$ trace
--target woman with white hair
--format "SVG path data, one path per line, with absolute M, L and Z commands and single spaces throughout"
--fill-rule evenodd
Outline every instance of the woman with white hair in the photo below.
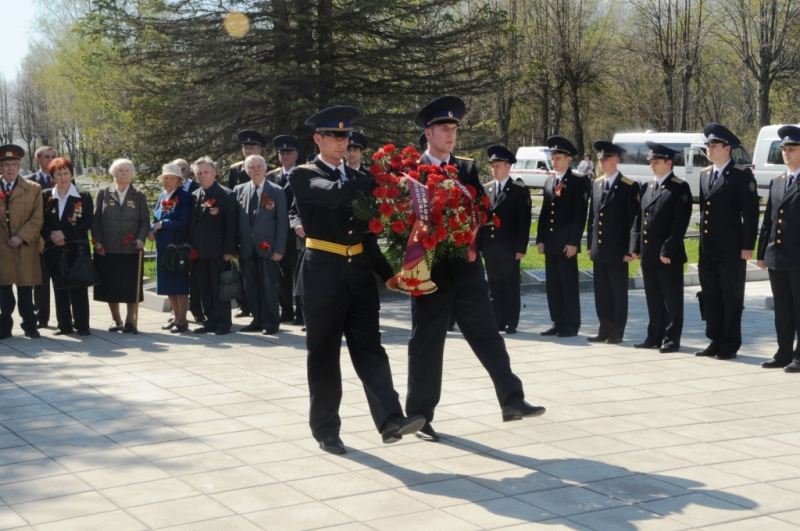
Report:
M 108 302 L 113 320 L 108 331 L 134 332 L 134 304 L 143 300 L 138 254 L 142 249 L 150 228 L 149 211 L 145 194 L 130 183 L 135 173 L 133 163 L 126 159 L 116 159 L 108 170 L 114 178 L 114 182 L 99 189 L 95 199 L 95 208 L 92 233 L 95 244 L 95 265 L 101 281 L 94 289 L 94 300 Z M 120 312 L 120 303 L 128 304 L 124 325 Z M 139 284 L 139 293 L 135 291 Z
M 149 239 L 156 242 L 157 285 L 156 290 L 158 295 L 167 295 L 175 318 L 162 328 L 173 333 L 180 333 L 188 330 L 187 312 L 188 308 L 188 297 L 190 289 L 188 263 L 186 271 L 172 271 L 164 267 L 163 258 L 166 250 L 171 243 L 182 244 L 188 237 L 190 226 L 191 196 L 182 187 L 184 180 L 181 166 L 173 163 L 164 165 L 158 179 L 163 187 L 155 206 Z

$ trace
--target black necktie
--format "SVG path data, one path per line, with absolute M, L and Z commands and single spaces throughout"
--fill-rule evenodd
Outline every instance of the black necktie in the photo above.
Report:
M 795 175 L 794 174 L 790 174 L 787 184 L 787 189 L 792 186 L 794 179 Z
M 605 202 L 608 193 L 610 188 L 610 183 L 607 178 L 606 180 L 605 178 L 605 183 L 603 189 L 601 200 L 601 202 Z
M 248 211 L 249 215 L 249 219 L 251 226 L 254 224 L 257 211 L 259 203 L 258 187 L 256 187 L 250 200 Z
M 716 170 L 715 170 L 712 175 L 711 179 L 709 182 L 709 189 L 712 188 L 716 181 L 718 177 L 719 172 Z

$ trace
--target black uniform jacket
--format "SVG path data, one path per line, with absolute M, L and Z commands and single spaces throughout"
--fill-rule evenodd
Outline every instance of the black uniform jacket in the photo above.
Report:
M 708 186 L 714 166 L 705 167 L 700 174 L 700 260 L 734 260 L 741 259 L 741 250 L 754 250 L 758 233 L 759 203 L 756 182 L 750 167 L 736 165 L 731 160 L 710 190 Z
M 574 173 L 571 169 L 564 174 L 560 196 L 557 196 L 553 186 L 557 176 L 550 176 L 546 181 L 543 193 L 544 199 L 538 223 L 536 243 L 545 245 L 544 254 L 554 255 L 562 254 L 567 245 L 576 246 L 581 252 L 581 241 L 586 223 L 590 186 L 590 182 L 587 178 Z
M 439 289 L 446 289 L 455 286 L 457 282 L 468 282 L 478 276 L 483 280 L 484 276 L 483 266 L 481 260 L 477 259 L 471 262 L 463 258 L 452 258 L 448 257 L 438 261 L 431 270 L 431 279 Z M 447 163 L 456 166 L 458 180 L 465 185 L 471 185 L 476 191 L 478 195 L 477 201 L 485 194 L 480 180 L 478 170 L 474 160 L 458 157 L 451 155 Z M 432 164 L 426 153 L 419 159 L 419 164 Z
M 800 184 L 796 178 L 787 191 L 786 188 L 788 174 L 784 173 L 772 179 L 770 184 L 769 197 L 760 235 L 758 250 L 758 260 L 764 260 L 767 267 L 774 270 L 800 270 Z
M 526 253 L 530 238 L 531 214 L 531 200 L 529 190 L 525 187 L 515 183 L 510 177 L 505 188 L 498 197 L 496 193 L 498 183 L 493 181 L 485 186 L 484 190 L 493 205 L 491 212 L 499 218 L 499 227 L 489 226 L 482 226 L 478 234 L 478 248 L 487 259 L 507 259 L 514 260 L 516 253 Z
M 227 176 L 227 187 L 232 190 L 239 184 L 245 183 L 251 180 L 249 176 L 244 169 L 244 161 L 240 161 L 230 166 Z
M 370 194 L 375 181 L 345 166 L 348 182 L 343 182 L 325 163 L 318 159 L 314 163 L 298 166 L 292 173 L 291 179 L 298 219 L 308 238 L 349 246 L 363 244 L 364 252 L 358 255 L 348 257 L 316 249 L 304 249 L 303 262 L 295 291 L 306 296 L 329 298 L 343 296 L 352 297 L 352 292 L 349 288 L 363 289 L 365 280 L 374 287 L 374 279 L 369 271 L 373 270 L 385 281 L 393 276 L 393 270 L 381 252 L 374 235 L 368 234 L 368 223 L 355 217 L 350 203 L 361 193 Z
M 589 205 L 589 217 L 587 225 L 587 247 L 591 252 L 591 260 L 596 262 L 610 264 L 622 263 L 625 256 L 629 254 L 630 240 L 631 231 L 639 211 L 640 193 L 641 188 L 638 182 L 628 178 L 619 173 L 603 201 L 602 196 L 606 178 L 597 178 L 593 184 Z
M 655 267 L 661 265 L 660 257 L 663 256 L 670 259 L 672 264 L 678 263 L 682 264 L 687 261 L 684 243 L 684 239 L 692 213 L 692 196 L 689 184 L 670 173 L 659 188 L 655 180 L 648 182 L 642 190 L 640 208 L 631 233 L 631 253 L 640 254 L 642 267 Z
M 62 254 L 66 251 L 69 265 L 74 263 L 80 253 L 91 255 L 88 234 L 93 222 L 93 200 L 90 193 L 79 189 L 80 199 L 70 196 L 60 217 L 58 213 L 58 200 L 53 197 L 53 188 L 43 191 L 44 220 L 41 232 L 44 243 L 44 255 L 45 264 L 53 279 L 54 287 L 60 289 L 68 285 L 59 267 Z M 61 231 L 64 235 L 67 245 L 59 248 L 50 238 L 52 232 Z M 80 213 L 76 215 L 75 207 L 80 202 Z
M 236 255 L 238 240 L 239 206 L 235 193 L 215 182 L 205 193 L 201 188 L 192 193 L 192 206 L 190 227 L 192 244 L 199 258 L 210 259 L 221 259 L 224 254 Z M 200 194 L 205 194 L 201 203 Z

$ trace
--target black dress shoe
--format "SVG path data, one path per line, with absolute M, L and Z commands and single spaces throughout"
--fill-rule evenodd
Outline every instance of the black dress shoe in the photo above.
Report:
M 44 328 L 48 328 L 48 321 L 43 321 L 38 323 L 37 328 L 41 329 Z
M 194 313 L 192 315 L 195 322 L 198 323 L 203 323 L 205 320 L 204 316 L 200 314 Z
M 402 439 L 403 435 L 414 433 L 421 429 L 426 423 L 425 418 L 421 415 L 416 415 L 409 417 L 403 417 L 398 415 L 397 417 L 386 421 L 381 432 L 382 439 L 385 444 L 390 444 L 398 441 Z
M 517 329 L 514 327 L 508 327 L 507 329 L 506 327 L 505 333 L 509 335 L 512 335 L 517 333 Z
M 230 333 L 230 329 L 216 329 L 214 332 L 215 335 L 226 335 Z
M 280 330 L 277 328 L 267 328 L 269 329 L 265 329 L 262 333 L 262 335 L 275 335 Z
M 173 321 L 171 321 L 165 325 L 160 328 L 163 330 L 171 330 L 177 324 Z
M 727 353 L 719 352 L 715 357 L 715 359 L 720 360 L 728 360 L 736 358 L 737 354 L 735 352 L 733 353 Z
M 286 313 L 281 315 L 280 320 L 279 322 L 283 323 L 284 322 L 288 322 L 293 321 L 294 318 L 292 314 Z
M 182 325 L 178 324 L 175 325 L 170 331 L 170 333 L 175 334 L 182 333 L 187 331 L 189 327 L 188 322 Z
M 790 363 L 782 362 L 774 359 L 760 363 L 760 367 L 768 369 L 779 368 L 784 368 Z
M 669 345 L 665 345 L 659 348 L 659 353 L 673 353 L 679 351 L 680 347 L 681 346 Z
M 502 407 L 502 417 L 504 422 L 519 420 L 523 418 L 542 416 L 546 410 L 544 407 L 538 406 L 534 406 L 528 403 L 523 398 L 518 398 L 509 405 Z
M 545 336 L 550 336 L 557 335 L 559 332 L 558 328 L 554 326 L 549 329 L 540 333 L 540 335 Z
M 453 332 L 451 331 L 455 331 L 455 327 L 453 326 L 448 326 L 447 330 Z
M 696 356 L 709 357 L 713 357 L 717 355 L 720 351 L 720 349 L 713 345 L 709 345 L 708 347 L 701 351 L 694 352 Z
M 346 453 L 346 449 L 343 442 L 338 435 L 329 435 L 319 442 L 319 447 L 323 450 L 330 453 L 338 455 L 342 455 Z
M 121 331 L 123 327 L 123 322 L 121 321 L 119 322 L 112 322 L 112 324 L 108 327 L 108 331 L 110 332 L 114 332 Z
M 424 441 L 429 442 L 439 442 L 440 438 L 438 434 L 434 430 L 429 422 L 426 422 L 415 434 L 416 437 Z
M 784 366 L 784 371 L 788 373 L 795 373 L 800 372 L 800 360 L 795 359 L 794 361 L 793 361 L 785 367 Z
M 573 337 L 578 335 L 578 331 L 560 331 L 555 335 L 558 337 Z
M 250 312 L 244 310 L 240 308 L 236 313 L 235 316 L 235 318 L 239 318 L 248 317 L 250 316 Z
M 33 339 L 40 338 L 41 334 L 35 329 L 31 329 L 33 330 L 28 330 L 24 332 L 24 335 L 29 338 Z
M 608 336 L 606 336 L 598 334 L 597 336 L 592 337 L 588 337 L 586 338 L 588 342 L 595 343 L 604 342 L 608 340 Z
M 605 342 L 608 344 L 618 344 L 622 343 L 624 337 L 620 336 L 610 336 Z
M 243 327 L 238 331 L 242 333 L 261 332 L 262 329 L 261 326 L 251 324 Z
M 133 324 L 133 323 L 126 322 L 121 332 L 125 334 L 129 333 L 133 333 L 135 332 L 135 328 Z
M 59 329 L 54 332 L 54 335 L 58 336 L 65 335 L 69 335 L 73 333 L 74 333 L 74 329 L 70 328 L 68 329 Z
M 81 329 L 83 330 L 78 330 L 78 332 L 77 332 L 79 336 L 87 336 L 91 335 L 90 330 L 86 329 Z
M 193 329 L 193 333 L 196 334 L 201 334 L 212 333 L 213 331 L 214 330 L 210 330 L 205 327 L 201 327 Z
M 301 329 L 302 332 L 306 332 L 306 328 L 304 325 Z
M 303 319 L 297 319 L 297 318 L 292 321 L 292 325 L 296 325 L 298 326 L 303 325 L 305 324 Z
M 660 347 L 656 344 L 650 343 L 646 341 L 645 342 L 634 344 L 633 347 L 639 349 L 653 349 L 658 348 Z

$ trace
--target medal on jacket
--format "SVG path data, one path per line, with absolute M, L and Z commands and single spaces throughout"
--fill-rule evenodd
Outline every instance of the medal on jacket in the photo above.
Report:
M 558 197 L 560 197 L 563 189 L 563 183 L 559 181 L 556 187 L 555 194 Z

